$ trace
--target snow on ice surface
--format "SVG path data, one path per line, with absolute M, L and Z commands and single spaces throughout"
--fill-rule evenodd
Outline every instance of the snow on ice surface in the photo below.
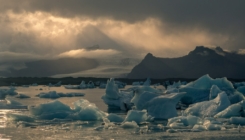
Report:
M 186 109 L 185 112 L 185 114 L 192 115 L 196 116 L 205 117 L 213 116 L 221 111 L 222 111 L 227 108 L 230 104 L 230 102 L 225 92 L 222 92 L 218 94 L 218 96 L 214 99 L 209 101 L 205 101 L 194 104 Z

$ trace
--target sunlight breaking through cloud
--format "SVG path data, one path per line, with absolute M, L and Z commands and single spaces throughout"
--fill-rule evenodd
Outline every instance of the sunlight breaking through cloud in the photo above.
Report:
M 61 54 L 69 56 L 67 52 L 74 52 L 71 50 L 77 50 L 81 53 L 81 49 L 98 43 L 104 49 L 112 49 L 116 51 L 122 51 L 131 55 L 136 55 L 141 56 L 149 52 L 162 57 L 176 57 L 184 55 L 191 50 L 197 45 L 215 45 L 226 46 L 230 39 L 228 35 L 222 34 L 218 34 L 210 32 L 206 29 L 196 26 L 189 28 L 181 28 L 161 21 L 156 18 L 148 18 L 145 20 L 132 23 L 106 18 L 91 19 L 86 17 L 80 17 L 66 18 L 60 17 L 44 12 L 36 12 L 32 13 L 24 12 L 19 14 L 9 11 L 5 14 L 0 15 L 1 19 L 0 23 L 2 26 L 0 27 L 3 31 L 0 36 L 5 36 L 6 40 L 0 40 L 0 50 L 4 51 L 23 52 L 39 54 L 50 54 L 50 56 L 55 56 Z M 115 44 L 119 44 L 119 47 L 116 47 Z M 93 31 L 89 30 L 93 27 Z

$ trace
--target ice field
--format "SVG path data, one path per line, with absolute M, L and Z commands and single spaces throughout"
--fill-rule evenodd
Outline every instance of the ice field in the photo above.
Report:
M 83 82 L 79 85 L 75 86 L 67 85 L 46 86 L 40 85 L 31 86 L 1 87 L 0 90 L 1 99 L 0 104 L 0 138 L 8 140 L 23 139 L 75 139 L 93 139 L 97 140 L 138 139 L 216 139 L 245 139 L 245 114 L 244 110 L 245 106 L 244 97 L 244 82 L 236 83 L 232 83 L 225 78 L 221 78 L 213 79 L 206 74 L 195 81 L 188 83 L 181 81 L 172 83 L 165 82 L 166 88 L 161 85 L 152 85 L 149 78 L 144 83 L 136 82 L 132 85 L 122 86 L 122 83 L 116 82 L 112 79 L 108 80 L 107 84 L 101 88 L 97 87 L 93 87 L 91 83 L 87 85 Z

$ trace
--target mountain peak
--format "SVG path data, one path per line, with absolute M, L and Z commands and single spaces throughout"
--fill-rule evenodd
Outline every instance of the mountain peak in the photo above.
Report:
M 218 54 L 221 55 L 218 53 L 222 52 L 223 53 L 224 52 L 222 48 L 221 47 L 211 48 L 203 46 L 196 46 L 196 48 L 188 54 L 191 55 L 196 55 L 207 56 L 213 54 L 211 55 L 216 54 Z
M 152 58 L 154 57 L 153 54 L 149 53 L 145 56 L 145 59 Z

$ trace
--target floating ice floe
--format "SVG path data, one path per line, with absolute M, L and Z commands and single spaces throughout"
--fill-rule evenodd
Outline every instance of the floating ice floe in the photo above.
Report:
M 120 123 L 124 121 L 124 120 L 125 119 L 120 116 L 116 114 L 110 113 L 107 117 L 107 119 L 111 122 L 115 122 Z
M 59 82 L 55 84 L 49 83 L 48 86 L 51 87 L 60 87 L 62 82 L 60 80 Z
M 199 123 L 201 119 L 201 118 L 195 116 L 189 115 L 187 116 L 180 116 L 168 119 L 168 123 L 167 125 L 169 126 L 174 123 L 181 123 L 185 126 L 193 126 L 199 124 Z
M 209 101 L 205 101 L 197 103 L 194 104 L 187 108 L 184 113 L 187 115 L 191 115 L 203 117 L 209 117 L 213 116 L 227 108 L 230 104 L 230 102 L 225 92 L 222 92 L 218 94 L 218 96 L 214 99 Z
M 19 94 L 15 91 L 17 89 L 13 87 L 8 88 L 10 89 L 0 89 L 0 99 L 4 99 L 6 96 L 7 95 L 11 95 L 11 96 Z
M 95 105 L 84 99 L 77 100 L 79 101 L 74 102 L 74 107 L 73 109 L 69 107 L 69 106 L 57 100 L 55 100 L 51 102 L 40 104 L 36 106 L 29 106 L 28 109 L 30 113 L 30 115 L 26 115 L 28 119 L 28 117 L 36 119 L 48 120 L 59 119 L 82 120 L 80 121 L 102 121 L 103 119 L 104 118 L 108 116 L 108 114 L 98 109 Z M 22 118 L 24 118 L 22 113 L 21 119 Z
M 145 110 L 140 111 L 136 110 L 131 110 L 129 111 L 128 111 L 127 115 L 124 121 L 125 122 L 131 122 L 133 121 L 139 124 L 139 123 L 146 122 L 148 119 L 147 111 Z
M 24 94 L 20 94 L 20 93 L 16 96 L 14 97 L 19 98 L 29 98 L 31 97 Z
M 16 101 L 11 98 L 5 98 L 5 100 L 2 100 L 0 103 L 0 109 L 27 109 L 27 106 L 24 105 Z
M 49 98 L 54 99 L 62 97 L 72 97 L 79 96 L 83 96 L 86 94 L 82 93 L 77 93 L 73 92 L 67 93 L 63 93 L 61 92 L 59 93 L 55 91 L 51 91 L 47 92 L 41 92 L 40 94 L 36 95 L 41 98 Z
M 139 128 L 139 127 L 135 121 L 131 121 L 133 122 L 125 122 L 121 124 L 121 127 L 127 129 Z

